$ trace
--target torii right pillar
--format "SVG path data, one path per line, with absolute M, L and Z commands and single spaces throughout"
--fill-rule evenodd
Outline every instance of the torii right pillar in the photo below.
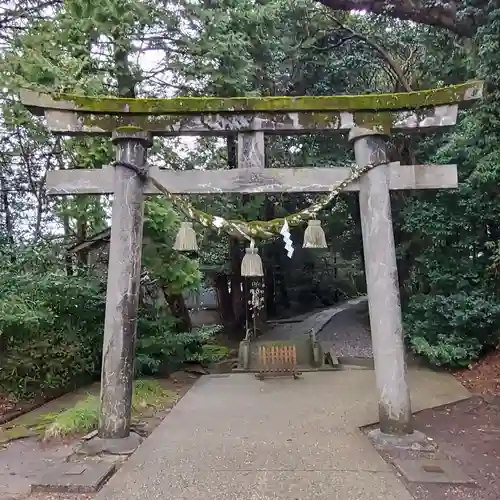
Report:
M 363 128 L 356 127 L 350 130 L 349 140 L 353 142 L 356 162 L 360 166 L 369 164 L 376 165 L 361 178 L 359 196 L 362 234 L 371 331 L 376 381 L 378 393 L 380 432 L 384 434 L 397 435 L 407 435 L 413 433 L 412 415 L 407 374 L 395 246 L 392 220 L 386 147 L 386 137 L 379 132 Z

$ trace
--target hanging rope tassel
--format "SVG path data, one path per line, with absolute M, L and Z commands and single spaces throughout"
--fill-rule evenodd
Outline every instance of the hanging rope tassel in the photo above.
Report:
M 176 236 L 175 242 L 172 249 L 179 251 L 198 251 L 198 247 L 195 230 L 194 231 L 192 222 L 182 222 L 179 230 Z
M 321 220 L 308 220 L 308 226 L 305 231 L 304 235 L 303 248 L 319 249 L 328 248 L 324 231 L 321 225 Z
M 263 270 L 262 261 L 257 248 L 255 248 L 255 244 L 254 240 L 251 240 L 249 249 L 247 248 L 241 264 L 241 276 L 246 277 L 261 277 L 264 275 Z

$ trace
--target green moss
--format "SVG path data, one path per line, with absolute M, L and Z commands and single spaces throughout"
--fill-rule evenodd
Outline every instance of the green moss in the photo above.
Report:
M 354 123 L 358 126 L 379 131 L 379 132 L 390 133 L 393 126 L 394 118 L 395 113 L 387 112 L 356 112 L 354 115 Z
M 64 437 L 75 434 L 85 434 L 97 427 L 99 419 L 99 401 L 98 397 L 91 395 L 86 399 L 78 403 L 73 407 L 66 410 L 57 415 L 52 415 L 53 419 L 51 423 L 46 428 L 44 434 L 44 440 Z
M 122 126 L 118 126 L 116 129 L 117 132 L 126 133 L 141 132 L 142 130 L 142 128 L 134 125 L 124 125 Z
M 5 426 L 4 428 L 0 427 L 0 446 L 14 440 L 26 438 L 31 436 L 36 435 L 36 432 L 22 425 L 14 426 Z
M 314 112 L 310 113 L 302 113 L 298 116 L 298 120 L 302 128 L 307 130 L 322 129 L 336 129 L 340 128 L 341 122 L 340 113 L 330 112 Z
M 192 97 L 165 99 L 134 99 L 107 97 L 89 97 L 64 94 L 56 95 L 53 99 L 71 102 L 81 111 L 90 113 L 159 115 L 164 114 L 182 114 L 253 112 L 281 112 L 316 111 L 395 110 L 412 109 L 457 103 L 481 94 L 484 82 L 474 81 L 448 87 L 404 93 L 327 96 L 271 97 L 199 98 Z

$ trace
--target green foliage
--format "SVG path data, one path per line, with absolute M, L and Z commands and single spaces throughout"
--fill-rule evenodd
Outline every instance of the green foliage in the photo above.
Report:
M 477 359 L 484 347 L 474 336 L 466 337 L 458 336 L 452 333 L 438 334 L 432 342 L 417 334 L 413 334 L 410 338 L 409 343 L 415 353 L 420 355 L 427 359 L 432 365 L 439 366 L 446 366 L 454 368 L 463 368 L 469 366 L 472 360 Z
M 7 258 L 0 263 L 0 286 L 3 292 L 0 298 L 0 336 L 5 349 L 0 354 L 0 388 L 21 398 L 53 393 L 95 379 L 100 372 L 105 304 L 105 283 L 92 275 L 84 273 L 69 277 L 52 264 L 44 266 L 38 264 L 38 258 L 42 261 L 51 262 L 51 254 L 44 251 L 38 253 L 31 250 L 25 253 L 17 251 L 18 259 L 13 265 Z M 213 337 L 216 329 L 201 329 L 178 334 L 175 327 L 176 321 L 167 310 L 150 305 L 142 305 L 139 315 L 136 370 L 138 375 L 158 373 L 164 366 L 176 366 L 201 354 L 203 345 Z
M 421 294 L 412 296 L 409 302 L 405 318 L 405 330 L 411 346 L 415 352 L 426 357 L 435 365 L 445 365 L 458 367 L 470 365 L 471 360 L 476 359 L 485 347 L 497 345 L 499 338 L 500 310 L 500 304 L 496 298 L 484 294 L 483 290 L 472 290 L 468 292 L 463 291 L 446 295 L 438 294 L 425 295 Z
M 146 204 L 144 230 L 144 244 L 142 261 L 144 266 L 153 279 L 157 281 L 165 293 L 178 294 L 184 291 L 197 289 L 199 285 L 201 276 L 198 267 L 197 261 L 189 258 L 172 248 L 179 225 L 179 218 L 168 201 L 161 199 L 149 199 Z
M 167 358 L 175 358 L 174 364 L 177 366 L 182 360 L 177 357 L 182 356 L 183 350 L 183 338 L 177 338 L 173 333 L 175 322 L 173 317 L 159 313 L 158 315 L 151 311 L 147 315 L 144 307 L 140 312 L 138 320 L 137 341 L 137 346 L 135 364 L 136 375 L 141 374 L 152 375 L 160 372 Z
M 174 392 L 164 389 L 157 380 L 143 378 L 133 381 L 132 406 L 132 410 L 136 415 L 148 407 L 152 407 L 157 408 L 176 398 L 176 394 Z
M 174 321 L 164 315 L 156 316 L 142 312 L 139 318 L 136 363 L 136 373 L 143 375 L 153 375 L 163 371 L 172 372 L 180 368 L 183 362 L 188 361 L 211 362 L 210 353 L 205 352 L 205 344 L 210 342 L 221 327 L 217 325 L 200 327 L 188 332 L 175 333 Z
M 97 427 L 99 420 L 99 398 L 96 396 L 88 396 L 86 399 L 78 403 L 73 407 L 66 410 L 57 415 L 45 416 L 45 425 L 51 420 L 43 435 L 44 440 L 58 439 L 78 434 L 84 434 L 89 432 Z
M 214 363 L 223 360 L 229 356 L 230 350 L 228 347 L 222 345 L 212 344 L 206 344 L 202 346 L 202 351 L 198 358 L 200 362 L 205 363 Z
M 464 76 L 478 76 L 493 84 L 485 99 L 471 110 L 463 113 L 460 123 L 444 139 L 422 142 L 426 160 L 437 163 L 458 163 L 460 187 L 454 191 L 415 196 L 407 200 L 404 210 L 403 230 L 409 236 L 411 253 L 406 256 L 412 263 L 410 276 L 404 284 L 409 290 L 405 314 L 406 331 L 410 345 L 416 352 L 425 356 L 435 365 L 466 366 L 490 346 L 496 346 L 500 338 L 500 289 L 497 276 L 500 211 L 497 201 L 500 178 L 500 150 L 498 146 L 500 99 L 498 88 L 500 55 L 498 38 L 493 34 L 500 24 L 500 11 L 491 4 L 482 13 L 488 21 L 478 29 L 473 45 L 464 43 L 462 50 L 455 42 L 454 57 L 458 57 L 457 71 Z M 432 53 L 434 73 L 439 73 L 439 66 L 449 67 L 449 50 Z
M 500 38 L 500 11 L 494 2 L 457 1 L 458 17 L 480 19 L 474 39 L 463 39 L 445 30 L 379 16 L 333 11 L 309 0 L 265 0 L 257 5 L 251 0 L 162 1 L 106 0 L 91 3 L 72 0 L 59 2 L 33 16 L 22 1 L 5 15 L 21 21 L 5 23 L 0 69 L 3 76 L 0 171 L 1 190 L 8 190 L 7 202 L 1 199 L 0 240 L 37 242 L 51 234 L 54 220 L 64 225 L 65 244 L 103 229 L 108 201 L 94 197 L 48 201 L 42 194 L 47 169 L 101 166 L 112 158 L 109 139 L 54 138 L 19 105 L 16 94 L 20 86 L 88 95 L 129 93 L 133 85 L 143 97 L 163 97 L 169 94 L 212 96 L 273 95 L 329 95 L 428 89 L 480 77 L 489 83 L 489 94 L 479 106 L 462 113 L 458 126 L 449 134 L 415 138 L 393 137 L 391 159 L 411 163 L 458 163 L 460 189 L 446 192 L 394 193 L 393 213 L 409 345 L 435 363 L 462 365 L 478 356 L 484 347 L 495 343 L 500 325 L 496 304 L 500 302 L 499 272 L 500 208 L 497 189 L 500 184 Z M 83 276 L 67 278 L 34 252 L 15 272 L 10 268 L 1 277 L 0 330 L 11 359 L 19 355 L 19 363 L 0 367 L 0 381 L 18 392 L 31 392 L 67 383 L 69 368 L 86 376 L 97 371 L 102 328 L 103 284 Z M 322 215 L 332 254 L 319 255 L 298 251 L 287 260 L 280 240 L 267 243 L 261 252 L 277 304 L 327 304 L 339 288 L 353 295 L 364 286 L 357 197 L 347 193 L 337 208 Z M 196 288 L 201 278 L 196 262 L 170 250 L 179 222 L 169 204 L 156 198 L 147 202 L 143 261 L 151 280 L 169 295 Z M 144 306 L 138 328 L 138 370 L 151 374 L 160 370 L 165 359 L 201 359 L 213 348 L 204 346 L 200 331 L 175 336 L 176 322 L 167 311 Z M 353 149 L 333 136 L 267 137 L 267 162 L 271 167 L 351 165 Z M 208 212 L 230 218 L 270 219 L 298 211 L 312 202 L 310 193 L 252 198 L 244 202 L 236 196 L 195 197 L 195 202 Z M 222 168 L 235 165 L 226 145 L 218 139 L 204 137 L 181 155 L 170 140 L 157 140 L 149 161 L 178 168 Z M 228 240 L 200 230 L 201 262 L 228 271 Z M 140 68 L 136 57 L 155 50 L 156 68 Z M 42 355 L 59 360 L 46 374 Z M 301 231 L 295 231 L 292 239 L 300 245 Z M 31 346 L 39 346 L 32 357 Z
M 0 298 L 0 332 L 6 348 L 0 367 L 0 387 L 19 396 L 50 392 L 92 379 L 99 372 L 102 332 L 102 322 L 105 304 L 101 284 L 84 276 L 78 277 L 68 277 L 57 271 L 40 274 L 30 270 L 23 273 L 10 269 L 0 269 L 0 287 L 5 291 Z

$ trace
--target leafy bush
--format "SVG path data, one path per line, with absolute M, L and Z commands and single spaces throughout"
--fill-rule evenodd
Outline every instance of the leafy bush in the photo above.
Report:
M 105 304 L 101 283 L 84 277 L 68 277 L 62 273 L 52 272 L 41 276 L 30 272 L 19 274 L 0 271 L 0 287 L 8 292 L 0 296 L 0 334 L 3 338 L 6 348 L 0 368 L 0 385 L 3 389 L 21 397 L 63 389 L 75 383 L 91 380 L 99 373 L 103 322 Z
M 174 328 L 175 324 L 174 319 L 164 314 L 154 318 L 155 311 L 149 311 L 143 310 L 138 320 L 138 335 L 136 357 L 136 375 L 153 375 L 163 371 L 176 371 L 184 361 L 207 361 L 203 355 L 203 345 L 212 340 L 216 332 L 220 330 L 221 326 L 200 327 L 188 332 L 176 333 Z
M 198 361 L 202 363 L 214 363 L 222 360 L 228 357 L 230 353 L 230 349 L 226 346 L 214 344 L 206 344 L 202 346 L 202 351 L 199 356 Z
M 68 276 L 53 265 L 39 268 L 20 258 L 16 264 L 0 261 L 0 288 L 3 292 L 0 297 L 0 350 L 0 389 L 20 398 L 63 391 L 97 378 L 100 374 L 105 306 L 105 282 L 93 276 L 83 273 L 79 276 Z M 198 359 L 202 354 L 202 346 L 212 339 L 215 329 L 204 328 L 185 333 L 176 333 L 174 317 L 167 310 L 150 305 L 141 307 L 138 323 L 138 339 L 136 351 L 136 375 L 154 375 L 165 367 L 175 369 L 184 361 Z
M 462 291 L 446 295 L 415 295 L 410 298 L 405 316 L 405 329 L 410 345 L 415 352 L 427 358 L 433 364 L 440 366 L 462 367 L 467 366 L 480 355 L 483 350 L 498 343 L 498 327 L 500 319 L 500 301 L 494 296 L 489 295 L 481 290 L 474 290 L 469 292 Z

